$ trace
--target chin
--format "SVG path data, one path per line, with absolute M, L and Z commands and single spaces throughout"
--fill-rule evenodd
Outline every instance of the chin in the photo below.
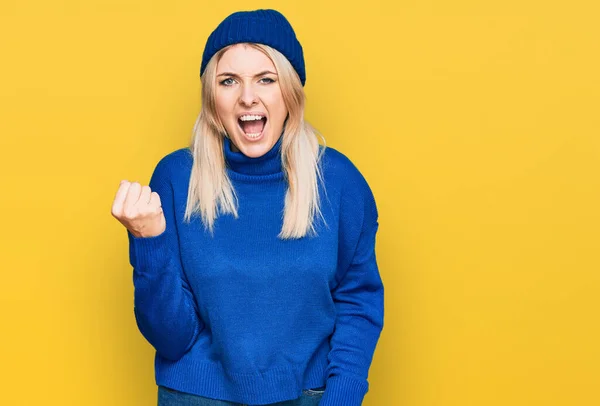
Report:
M 235 128 L 235 132 L 232 138 L 235 145 L 240 151 L 242 153 L 248 157 L 253 158 L 257 158 L 269 152 L 279 139 L 274 136 L 272 129 L 268 123 L 259 136 L 252 138 L 246 135 L 241 128 Z M 282 127 L 279 133 L 281 133 L 283 129 Z
M 236 138 L 235 143 L 239 150 L 245 155 L 252 158 L 257 158 L 267 153 L 271 149 L 275 142 L 270 142 L 271 138 L 268 138 L 262 138 L 261 140 L 249 142 L 245 139 L 241 140 L 237 139 Z

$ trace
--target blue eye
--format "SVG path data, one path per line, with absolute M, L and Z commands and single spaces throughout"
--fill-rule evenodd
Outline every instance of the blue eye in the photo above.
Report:
M 228 78 L 219 82 L 220 85 L 227 86 L 232 86 L 234 83 L 234 79 L 232 78 Z M 265 78 L 261 78 L 260 81 L 261 82 L 265 84 L 275 83 L 275 80 L 272 79 L 267 77 L 263 77 Z

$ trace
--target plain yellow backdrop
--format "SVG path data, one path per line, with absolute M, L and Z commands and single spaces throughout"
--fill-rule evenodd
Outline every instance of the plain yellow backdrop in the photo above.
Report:
M 0 151 L 1 271 L 0 296 L 0 380 L 2 405 L 156 405 L 152 349 L 137 330 L 133 314 L 133 284 L 125 230 L 109 213 L 120 179 L 147 182 L 157 161 L 168 152 L 187 145 L 200 104 L 199 69 L 204 42 L 212 30 L 230 12 L 275 6 L 289 18 L 304 48 L 307 71 L 307 119 L 325 136 L 327 143 L 348 155 L 371 183 L 381 215 L 376 253 L 386 290 L 385 326 L 371 368 L 365 405 L 419 406 L 600 405 L 600 256 L 600 78 L 600 13 L 596 2 L 494 1 L 459 0 L 338 2 L 328 1 L 177 1 L 105 0 L 3 1 L 0 7 Z

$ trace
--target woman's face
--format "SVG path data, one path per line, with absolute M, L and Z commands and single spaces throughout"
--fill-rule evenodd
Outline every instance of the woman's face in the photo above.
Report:
M 245 155 L 249 157 L 259 157 L 268 152 L 278 140 L 283 130 L 283 125 L 288 113 L 283 98 L 274 64 L 264 53 L 252 47 L 241 44 L 236 44 L 227 50 L 217 64 L 216 103 L 217 113 L 235 147 Z

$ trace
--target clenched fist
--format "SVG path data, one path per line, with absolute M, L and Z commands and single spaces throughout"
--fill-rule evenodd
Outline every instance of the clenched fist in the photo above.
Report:
M 113 203 L 111 212 L 114 217 L 120 222 L 136 237 L 151 237 L 160 235 L 166 230 L 166 221 L 163 212 L 159 195 L 155 192 L 152 192 L 149 186 L 142 186 L 136 182 L 131 183 L 123 179 L 117 192 Z

